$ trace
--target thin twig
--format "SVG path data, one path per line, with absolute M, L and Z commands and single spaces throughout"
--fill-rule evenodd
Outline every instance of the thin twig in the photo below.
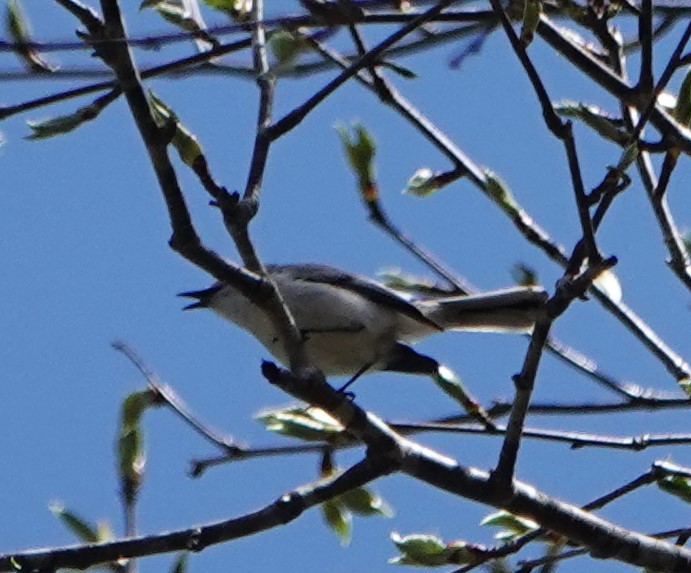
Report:
M 442 152 L 482 191 L 486 193 L 485 177 L 480 167 L 468 157 L 438 128 L 389 84 L 390 99 L 385 102 L 393 107 Z M 650 327 L 622 302 L 615 301 L 603 290 L 596 285 L 592 285 L 591 292 L 603 306 L 624 324 L 667 368 L 678 379 L 691 376 L 691 368 L 684 360 L 662 341 Z M 544 252 L 553 260 L 564 267 L 569 263 L 562 246 L 555 243 L 527 212 L 519 208 L 511 219 L 518 230 L 526 239 Z M 402 244 L 427 264 L 439 275 L 462 289 L 471 285 L 463 282 L 454 283 L 452 279 L 459 278 L 433 258 L 431 254 L 423 250 L 418 254 L 411 247 L 415 245 L 391 225 L 383 210 L 380 218 L 376 213 L 370 213 L 374 220 L 396 239 L 396 231 L 402 238 Z M 345 69 L 349 62 L 317 41 L 310 42 L 323 56 L 331 58 Z M 372 88 L 371 82 L 362 73 L 355 76 L 362 84 Z
M 138 354 L 128 345 L 122 341 L 115 341 L 111 345 L 115 350 L 121 353 L 133 364 L 146 380 L 148 385 L 156 394 L 158 399 L 167 406 L 187 425 L 200 435 L 205 440 L 231 454 L 238 448 L 234 441 L 214 431 L 196 417 L 184 402 L 170 386 L 161 381 L 157 374 L 147 366 Z
M 679 475 L 686 476 L 690 473 L 687 469 L 664 462 L 655 462 L 650 470 L 635 479 L 605 495 L 595 499 L 582 506 L 583 510 L 592 511 L 601 508 L 615 500 L 634 491 L 640 487 L 648 485 L 663 477 L 670 475 Z M 516 553 L 528 544 L 543 537 L 549 533 L 545 528 L 539 528 L 509 541 L 495 548 L 488 550 L 480 561 L 472 565 L 459 569 L 452 573 L 464 573 L 493 559 L 503 558 Z M 588 550 L 584 548 L 560 553 L 557 557 L 553 555 L 538 560 L 532 561 L 530 566 L 524 565 L 520 571 L 529 571 L 536 565 L 582 555 Z M 687 528 L 651 534 L 655 537 L 662 538 L 683 535 L 689 532 Z
M 259 277 L 231 264 L 203 245 L 195 229 L 174 169 L 167 151 L 170 135 L 158 127 L 151 113 L 149 103 L 138 72 L 126 42 L 99 43 L 96 54 L 113 69 L 124 92 L 130 109 L 148 152 L 167 206 L 173 233 L 168 245 L 181 255 L 219 280 L 234 286 L 250 299 L 268 307 L 273 302 L 271 318 L 279 316 L 284 306 L 271 297 L 269 285 Z M 106 38 L 121 39 L 125 37 L 124 26 L 116 0 L 102 0 L 106 3 L 104 11 L 110 18 L 107 27 L 86 17 L 82 22 L 89 30 L 90 38 Z
M 0 572 L 16 571 L 17 566 L 30 571 L 68 569 L 85 569 L 92 566 L 126 559 L 179 551 L 200 551 L 209 546 L 249 536 L 268 529 L 281 526 L 299 517 L 306 510 L 353 489 L 367 484 L 388 472 L 388 466 L 366 458 L 344 472 L 334 477 L 307 484 L 284 494 L 274 502 L 254 512 L 235 518 L 170 532 L 106 542 L 39 549 L 0 555 Z
M 120 89 L 116 80 L 111 80 L 92 84 L 59 92 L 12 106 L 0 106 L 0 120 L 4 119 L 13 115 L 92 93 L 109 89 Z M 245 49 L 251 45 L 251 40 L 243 40 L 225 45 L 221 45 L 209 51 L 177 59 L 162 65 L 143 70 L 141 74 L 142 79 L 146 79 L 169 73 L 195 65 L 202 64 L 214 57 Z
M 649 100 L 640 98 L 637 91 L 630 86 L 608 67 L 593 57 L 583 48 L 575 43 L 560 31 L 544 13 L 540 18 L 537 33 L 557 51 L 566 57 L 573 66 L 580 70 L 619 100 L 627 104 L 642 108 L 649 105 Z M 657 105 L 651 107 L 650 116 L 650 121 L 663 135 L 676 143 L 680 149 L 686 153 L 691 153 L 691 139 L 688 135 L 688 131 L 679 126 L 676 121 Z
M 301 454 L 310 453 L 323 453 L 326 448 L 332 448 L 332 445 L 314 444 L 301 444 L 293 446 L 286 446 L 247 448 L 237 447 L 233 453 L 213 457 L 191 460 L 190 465 L 190 475 L 193 477 L 199 477 L 209 468 L 237 461 L 243 461 L 260 458 Z
M 691 408 L 691 400 L 684 398 L 657 399 L 650 397 L 644 399 L 613 403 L 547 404 L 549 403 L 529 404 L 529 415 L 597 415 L 607 413 L 622 413 L 634 411 L 654 411 L 684 408 Z M 685 434 L 673 434 L 647 435 L 620 438 L 609 436 L 593 436 L 575 432 L 565 432 L 528 428 L 525 437 L 532 439 L 542 439 L 596 446 L 636 451 L 654 446 L 687 444 L 691 436 Z M 354 438 L 351 443 L 347 439 L 335 446 L 331 444 L 302 444 L 291 446 L 251 447 L 234 446 L 227 454 L 201 459 L 193 460 L 191 473 L 196 476 L 208 468 L 236 461 L 243 461 L 266 456 L 276 456 L 319 453 L 326 447 L 346 448 L 358 444 Z M 403 435 L 414 435 L 421 432 L 466 433 L 490 436 L 485 426 L 478 426 L 471 415 L 454 415 L 427 422 L 388 422 L 391 428 Z M 512 407 L 512 403 L 498 403 L 488 409 L 488 415 L 494 420 L 508 414 Z M 502 429 L 498 435 L 506 430 Z
M 629 563 L 680 572 L 691 567 L 691 551 L 632 532 L 570 505 L 552 499 L 532 487 L 516 481 L 511 484 L 509 494 L 498 489 L 488 473 L 475 468 L 462 467 L 457 461 L 401 437 L 393 432 L 375 415 L 360 408 L 354 403 L 327 386 L 316 384 L 311 377 L 298 377 L 270 363 L 264 363 L 263 373 L 270 382 L 295 397 L 326 410 L 367 446 L 370 453 L 380 455 L 391 461 L 393 471 L 397 468 L 408 475 L 454 495 L 459 495 L 534 519 L 544 527 L 585 546 L 603 558 L 617 558 Z M 592 278 L 585 276 L 583 283 Z
M 655 95 L 653 94 L 654 84 L 653 59 L 653 4 L 652 0 L 642 0 L 641 4 L 640 15 L 638 18 L 638 34 L 641 50 L 641 62 L 639 78 L 637 88 L 640 92 L 650 94 L 651 101 L 654 101 Z
M 549 130 L 563 143 L 566 153 L 580 221 L 585 249 L 585 255 L 591 263 L 598 264 L 602 257 L 597 249 L 592 222 L 589 211 L 590 205 L 585 192 L 571 122 L 561 120 L 555 110 L 545 87 L 523 44 L 515 32 L 501 3 L 497 0 L 489 0 L 499 18 L 512 48 L 519 60 L 534 90 L 542 109 L 542 115 Z M 582 263 L 582 257 L 576 256 L 570 263 L 566 270 L 571 274 L 576 274 Z
M 666 189 L 675 164 L 677 152 L 670 150 L 668 143 L 665 147 L 667 151 L 659 182 L 657 179 L 650 155 L 647 151 L 641 150 L 637 156 L 636 161 L 637 168 L 645 189 L 650 201 L 670 257 L 669 263 L 670 267 L 675 274 L 686 287 L 691 290 L 691 258 L 675 222 L 666 198 Z M 675 68 L 675 64 L 679 62 L 684 47 L 688 41 L 691 30 L 690 23 L 679 41 L 663 73 L 654 90 L 654 95 L 662 92 Z M 629 106 L 621 104 L 622 112 L 628 130 L 636 134 L 642 134 L 645 123 L 635 110 Z M 623 73 L 623 56 L 619 54 L 612 54 L 612 63 L 619 72 Z M 688 374 L 683 372 L 677 372 L 677 379 L 689 378 Z M 648 110 L 657 97 L 653 95 Z
M 263 20 L 263 0 L 256 0 L 252 6 L 252 15 L 254 22 L 252 37 L 252 52 L 255 75 L 260 94 L 258 117 L 253 151 L 245 191 L 241 200 L 238 195 L 222 198 L 219 202 L 226 227 L 234 241 L 246 268 L 261 275 L 266 278 L 266 272 L 262 265 L 249 237 L 248 226 L 258 209 L 259 197 L 271 141 L 267 134 L 267 129 L 270 125 L 273 107 L 275 80 L 269 76 L 269 68 L 266 50 L 266 35 Z M 293 326 L 289 329 L 294 332 L 294 320 L 286 308 L 286 322 Z M 289 336 L 288 340 L 295 339 L 295 336 Z M 293 351 L 287 348 L 290 357 Z M 299 340 L 294 340 L 299 348 Z M 301 353 L 297 348 L 295 352 Z
M 277 139 L 296 126 L 320 103 L 363 68 L 373 64 L 382 53 L 442 11 L 448 5 L 455 0 L 441 0 L 433 7 L 415 18 L 373 48 L 365 55 L 354 62 L 345 70 L 301 105 L 276 122 L 269 130 L 269 137 L 273 140 Z
M 559 281 L 555 294 L 546 302 L 537 319 L 520 373 L 514 376 L 516 392 L 498 462 L 496 468 L 492 473 L 492 481 L 500 495 L 508 495 L 511 489 L 522 433 L 527 415 L 540 361 L 554 320 L 566 310 L 573 300 L 583 295 L 596 277 L 613 263 L 603 260 L 599 265 L 591 265 L 579 276 L 571 281 L 567 275 Z
M 691 37 L 691 23 L 689 23 L 676 46 L 664 70 L 654 88 L 648 97 L 649 101 L 642 111 L 630 138 L 633 142 L 638 138 L 647 122 L 653 113 L 657 104 L 657 97 L 664 91 L 672 76 L 677 69 L 685 48 Z M 644 92 L 638 95 L 642 99 L 646 97 Z M 672 139 L 670 141 L 676 143 L 676 140 Z
M 379 7 L 384 9 L 377 11 L 370 1 L 367 9 L 353 15 L 352 19 L 353 23 L 368 25 L 385 25 L 406 23 L 418 15 L 415 9 L 404 12 L 400 11 L 390 11 L 390 0 L 382 0 Z M 186 42 L 194 38 L 194 33 L 186 31 L 175 31 L 137 37 L 130 37 L 126 40 L 129 46 L 147 49 L 159 49 L 166 44 L 182 42 Z M 497 20 L 493 10 L 471 9 L 466 10 L 447 11 L 434 17 L 429 23 L 490 23 Z M 687 17 L 691 11 L 691 7 L 680 4 L 664 6 L 656 1 L 653 5 L 653 15 L 661 17 L 661 22 L 656 28 L 653 35 L 656 39 L 661 31 L 665 31 L 681 19 Z M 286 28 L 290 29 L 324 27 L 323 21 L 309 14 L 292 15 L 265 18 L 264 23 L 269 28 Z M 84 49 L 84 43 L 70 40 L 33 41 L 22 44 L 41 52 L 80 51 Z M 209 35 L 220 36 L 246 32 L 248 26 L 254 26 L 252 19 L 240 23 L 220 24 L 207 27 Z M 15 52 L 19 44 L 15 42 L 0 39 L 0 51 Z M 551 5 L 544 5 L 546 13 L 561 16 L 560 9 L 552 10 Z M 629 50 L 639 46 L 638 38 L 625 46 Z M 637 11 L 634 16 L 639 16 Z
M 529 427 L 523 427 L 522 436 L 526 438 L 569 444 L 572 449 L 579 449 L 589 447 L 633 451 L 641 451 L 651 447 L 674 446 L 686 445 L 691 443 L 691 433 L 673 434 L 644 434 L 637 436 L 626 436 L 622 437 L 607 435 L 590 434 L 582 432 L 572 432 Z M 402 423 L 391 422 L 390 426 L 395 430 L 403 435 L 412 435 L 422 433 L 434 433 L 467 434 L 487 436 L 506 435 L 507 429 L 505 425 L 497 424 L 491 433 L 482 425 L 474 424 Z

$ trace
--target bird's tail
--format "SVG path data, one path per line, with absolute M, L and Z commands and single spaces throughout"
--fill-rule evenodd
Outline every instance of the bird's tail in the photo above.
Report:
M 548 294 L 540 287 L 516 287 L 464 296 L 416 300 L 414 304 L 419 308 L 426 317 L 444 329 L 456 330 L 500 332 L 505 331 L 527 332 L 531 330 L 534 325 L 539 307 L 547 300 Z

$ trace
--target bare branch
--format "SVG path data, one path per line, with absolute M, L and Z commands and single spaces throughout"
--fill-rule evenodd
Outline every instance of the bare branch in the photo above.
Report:
M 514 481 L 508 495 L 504 488 L 498 489 L 488 473 L 475 468 L 462 467 L 454 460 L 396 435 L 384 423 L 371 413 L 366 412 L 327 386 L 315 384 L 308 378 L 297 378 L 269 363 L 265 363 L 263 371 L 269 381 L 294 396 L 325 409 L 368 446 L 370 454 L 384 457 L 406 474 L 450 493 L 497 507 L 534 519 L 544 528 L 562 535 L 573 541 L 587 546 L 592 555 L 601 558 L 612 558 L 640 566 L 660 569 L 673 573 L 680 573 L 691 567 L 691 551 L 622 528 L 566 503 L 555 500 L 531 486 Z
M 10 572 L 19 567 L 31 570 L 55 570 L 65 568 L 85 569 L 92 566 L 125 559 L 178 551 L 200 551 L 207 547 L 251 535 L 275 527 L 284 525 L 300 516 L 304 511 L 357 487 L 363 486 L 388 472 L 386 466 L 366 458 L 345 472 L 332 478 L 303 486 L 283 495 L 279 499 L 259 510 L 236 518 L 171 532 L 95 544 L 43 549 L 0 555 L 0 572 Z

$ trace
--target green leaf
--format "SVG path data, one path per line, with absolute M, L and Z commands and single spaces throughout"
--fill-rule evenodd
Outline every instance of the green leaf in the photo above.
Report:
M 433 535 L 415 534 L 403 536 L 393 531 L 390 537 L 402 555 L 389 559 L 390 563 L 401 565 L 409 565 L 425 567 L 434 567 L 452 564 L 466 564 L 474 562 L 482 552 L 484 548 L 470 545 L 462 541 L 456 541 L 445 543 L 439 538 Z
M 144 444 L 144 432 L 141 425 L 142 416 L 146 409 L 155 404 L 155 393 L 148 389 L 143 391 L 136 391 L 129 394 L 123 401 L 121 408 L 120 427 L 118 432 L 116 449 L 120 480 L 123 485 L 123 492 L 129 497 L 135 493 L 143 478 L 146 461 L 146 454 Z
M 6 28 L 10 36 L 14 42 L 23 43 L 27 43 L 30 41 L 29 37 L 30 33 L 28 20 L 18 0 L 8 0 L 7 4 L 6 19 Z
M 75 129 L 85 122 L 79 110 L 71 115 L 65 115 L 38 121 L 28 121 L 27 124 L 33 133 L 25 138 L 28 140 L 35 140 L 48 138 L 67 133 Z
M 403 192 L 405 194 L 411 194 L 420 197 L 426 196 L 432 193 L 441 187 L 435 174 L 429 167 L 424 167 L 417 170 L 409 179 Z
M 432 377 L 433 381 L 449 396 L 459 403 L 464 410 L 470 415 L 483 421 L 483 423 L 491 424 L 489 417 L 482 407 L 466 391 L 461 381 L 451 369 L 444 365 L 440 365 L 437 371 Z
M 144 445 L 144 433 L 139 425 L 135 425 L 122 430 L 119 435 L 117 445 L 119 476 L 122 483 L 126 484 L 127 491 L 137 488 L 143 478 L 146 461 L 146 455 Z
M 22 9 L 19 0 L 8 0 L 5 17 L 5 27 L 11 39 L 15 45 L 13 49 L 15 53 L 25 64 L 31 70 L 37 72 L 50 72 L 54 71 L 58 68 L 46 61 L 31 45 L 32 41 L 31 36 L 31 27 L 28 18 Z
M 683 378 L 677 382 L 680 387 L 685 393 L 687 396 L 691 397 L 691 378 Z
M 59 503 L 54 503 L 49 508 L 52 513 L 80 540 L 89 543 L 96 543 L 103 540 L 99 532 L 98 526 L 90 523 L 85 519 L 76 513 L 65 508 L 63 504 Z
M 418 294 L 439 296 L 440 295 L 450 295 L 449 291 L 442 288 L 436 283 L 428 278 L 417 276 L 402 272 L 401 270 L 392 268 L 381 271 L 377 273 L 383 283 L 390 288 L 404 292 L 410 292 Z
M 224 11 L 228 12 L 231 10 L 235 9 L 235 5 L 238 3 L 237 0 L 202 0 L 206 5 L 216 10 Z
M 541 0 L 525 0 L 522 25 L 520 35 L 520 39 L 524 46 L 528 46 L 533 40 L 535 32 L 537 29 L 543 9 Z
M 338 124 L 335 127 L 339 134 L 349 163 L 358 180 L 361 195 L 366 202 L 376 201 L 378 197 L 375 181 L 374 157 L 376 152 L 376 146 L 374 140 L 367 130 L 359 122 L 352 125 L 353 134 L 346 125 Z
M 175 131 L 171 141 L 181 160 L 187 165 L 192 167 L 197 159 L 203 155 L 203 151 L 195 135 L 182 123 L 174 112 L 159 98 L 149 89 L 149 101 L 154 118 L 158 125 L 163 127 L 171 122 L 175 125 Z
M 234 19 L 240 21 L 245 21 L 251 17 L 253 0 L 203 0 L 206 5 L 214 9 L 227 13 Z
M 554 110 L 562 116 L 576 118 L 584 123 L 603 137 L 620 145 L 624 145 L 628 143 L 630 136 L 627 130 L 623 128 L 621 120 L 612 116 L 608 113 L 597 106 L 578 102 L 568 101 L 564 101 L 554 105 Z
M 360 487 L 349 491 L 338 498 L 348 510 L 352 511 L 354 514 L 364 516 L 380 515 L 391 518 L 394 514 L 392 508 L 377 494 L 368 488 Z
M 673 475 L 671 476 L 667 476 L 657 481 L 657 484 L 660 489 L 677 497 L 691 504 L 691 478 L 679 475 Z
M 257 420 L 264 424 L 267 430 L 291 437 L 306 441 L 314 441 L 334 443 L 341 437 L 345 438 L 345 430 L 340 423 L 323 410 L 313 407 L 294 407 L 286 409 L 265 411 L 256 416 Z
M 372 137 L 366 129 L 361 124 L 357 123 L 352 126 L 354 133 L 352 134 L 346 126 L 342 125 L 336 126 L 347 154 L 348 159 L 351 166 L 359 176 L 367 177 L 371 177 L 373 165 L 372 164 L 376 150 L 376 146 Z
M 122 403 L 121 412 L 121 425 L 125 428 L 139 424 L 144 410 L 155 403 L 155 396 L 148 388 L 147 390 L 135 391 L 129 394 Z
M 111 527 L 109 523 L 105 521 L 99 521 L 97 525 L 97 533 L 99 542 L 105 542 L 114 540 L 115 536 Z
M 171 573 L 187 573 L 187 568 L 189 553 L 186 551 L 179 553 L 175 560 L 171 569 Z
M 299 54 L 303 52 L 307 46 L 306 42 L 299 33 L 284 29 L 280 29 L 270 35 L 268 43 L 271 50 L 279 64 L 287 64 L 295 60 Z
M 686 74 L 682 82 L 677 99 L 676 105 L 672 114 L 679 123 L 685 126 L 689 126 L 691 119 L 691 65 L 687 69 Z
M 140 9 L 153 8 L 167 21 L 185 31 L 191 32 L 194 36 L 199 50 L 204 51 L 210 50 L 218 44 L 217 40 L 208 34 L 206 25 L 197 5 L 197 0 L 188 0 L 186 4 L 181 0 L 144 0 L 140 5 Z
M 681 237 L 687 251 L 691 251 L 691 230 L 683 232 L 682 237 Z
M 92 119 L 96 116 L 90 113 L 85 113 L 91 106 L 85 108 L 81 108 L 72 114 L 60 116 L 38 121 L 28 121 L 27 124 L 33 133 L 24 139 L 35 140 L 44 139 L 67 133 L 75 129 L 84 123 Z
M 162 2 L 158 2 L 154 7 L 157 12 L 168 22 L 186 31 L 193 32 L 200 31 L 200 29 L 195 21 L 185 11 L 183 6 L 176 2 L 171 2 L 171 0 L 163 0 Z
M 432 535 L 414 534 L 402 536 L 396 532 L 392 532 L 390 537 L 402 555 L 402 556 L 391 559 L 391 563 L 406 565 L 437 566 L 448 564 L 444 557 L 445 545 L 441 539 Z
M 485 517 L 479 524 L 483 526 L 491 526 L 504 528 L 504 530 L 496 534 L 494 537 L 503 541 L 507 541 L 514 538 L 539 529 L 539 525 L 535 522 L 529 519 L 518 516 L 504 510 L 500 510 Z
M 27 123 L 33 133 L 25 138 L 29 140 L 34 140 L 43 139 L 67 133 L 75 129 L 81 125 L 98 117 L 102 110 L 114 100 L 116 96 L 111 92 L 99 97 L 90 104 L 78 109 L 71 114 L 60 116 L 39 121 L 28 121 Z
M 434 378 L 435 383 L 439 386 L 449 395 L 460 402 L 464 407 L 469 399 L 467 398 L 467 394 L 461 381 L 450 368 L 442 365 L 439 368 Z
M 339 539 L 341 545 L 346 546 L 350 543 L 352 532 L 352 516 L 350 512 L 339 503 L 337 499 L 332 499 L 323 503 L 321 507 L 323 516 L 326 522 Z
M 634 142 L 625 148 L 615 169 L 617 170 L 621 178 L 628 168 L 638 157 L 639 150 L 637 142 Z
M 537 271 L 532 267 L 524 263 L 516 263 L 512 269 L 511 274 L 516 284 L 523 286 L 535 286 L 540 285 Z
M 493 200 L 506 212 L 512 217 L 517 215 L 520 210 L 520 207 L 513 196 L 505 182 L 495 173 L 488 169 L 484 169 L 483 172 L 485 177 L 484 184 L 485 190 L 492 200 Z

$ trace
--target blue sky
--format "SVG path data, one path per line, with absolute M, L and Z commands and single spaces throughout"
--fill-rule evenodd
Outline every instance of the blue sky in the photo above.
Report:
M 206 286 L 211 280 L 166 247 L 170 231 L 162 199 L 142 144 L 123 101 L 115 102 L 95 121 L 66 136 L 37 142 L 23 140 L 30 131 L 24 122 L 68 112 L 90 101 L 84 98 L 14 117 L 0 124 L 6 140 L 0 152 L 3 181 L 0 208 L 3 326 L 0 330 L 0 389 L 7 425 L 0 449 L 7 465 L 0 480 L 0 514 L 5 516 L 0 551 L 72 543 L 72 538 L 46 508 L 57 499 L 93 520 L 103 519 L 122 530 L 112 449 L 120 401 L 145 382 L 123 356 L 110 349 L 111 340 L 123 339 L 211 425 L 254 447 L 286 442 L 262 429 L 251 417 L 263 408 L 290 403 L 290 399 L 262 380 L 258 364 L 269 356 L 251 337 L 207 312 L 183 313 L 176 293 Z M 537 269 L 541 282 L 550 290 L 562 271 L 522 239 L 498 208 L 463 179 L 423 200 L 399 192 L 417 168 L 449 169 L 445 159 L 400 118 L 359 85 L 350 84 L 333 95 L 271 149 L 259 214 L 250 228 L 260 255 L 268 262 L 324 262 L 371 276 L 391 266 L 420 274 L 426 270 L 367 221 L 333 126 L 359 119 L 377 140 L 377 174 L 383 202 L 395 222 L 460 274 L 483 290 L 512 284 L 511 267 L 521 261 Z M 569 251 L 580 234 L 564 152 L 544 126 L 535 97 L 503 35 L 498 32 L 458 71 L 447 64 L 462 46 L 450 45 L 399 62 L 418 73 L 417 80 L 390 79 L 476 162 L 498 172 L 530 215 Z M 454 499 L 403 476 L 391 476 L 374 484 L 398 513 L 394 519 L 356 519 L 351 547 L 342 549 L 314 509 L 286 527 L 201 552 L 191 560 L 191 571 L 225 567 L 251 572 L 287 563 L 306 572 L 383 570 L 394 551 L 388 532 L 427 532 L 491 544 L 493 531 L 476 525 L 489 509 L 462 499 Z M 156 410 L 146 415 L 148 465 L 139 508 L 139 532 L 151 533 L 242 515 L 315 478 L 319 460 L 313 455 L 246 461 L 215 469 L 195 481 L 186 475 L 189 460 L 216 453 L 166 411 Z M 664 246 L 642 186 L 635 176 L 633 184 L 615 203 L 598 236 L 602 251 L 620 258 L 616 270 L 627 303 L 676 351 L 689 360 L 689 294 L 666 267 Z M 218 75 L 150 81 L 147 85 L 171 106 L 201 141 L 215 177 L 230 189 L 243 189 L 252 146 L 258 89 L 251 81 Z M 645 472 L 654 460 L 668 458 L 690 466 L 689 448 L 653 448 L 637 453 L 525 441 L 517 476 L 551 494 L 579 505 Z M 676 383 L 656 359 L 595 301 L 575 303 L 556 324 L 555 335 L 588 355 L 618 379 L 673 393 Z M 524 337 L 452 333 L 424 341 L 419 348 L 453 368 L 483 403 L 512 397 L 511 375 L 519 370 L 528 341 Z M 357 402 L 387 419 L 418 421 L 454 413 L 455 406 L 422 378 L 378 373 L 358 383 Z M 529 426 L 625 436 L 688 431 L 685 412 L 529 418 Z M 654 531 L 689 525 L 689 509 L 651 487 L 605 509 L 601 515 L 628 527 Z M 537 40 L 530 49 L 553 100 L 580 99 L 617 111 L 615 102 Z M 535 401 L 588 402 L 614 400 L 594 383 L 548 356 L 540 369 Z M 180 165 L 179 175 L 202 239 L 231 260 L 238 260 L 216 211 L 207 207 L 207 196 L 190 172 Z M 501 443 L 497 437 L 424 436 L 421 441 L 457 458 L 463 464 L 492 468 Z M 592 188 L 618 159 L 619 150 L 575 126 L 586 187 Z M 24 1 L 40 40 L 69 40 L 77 24 L 55 4 Z M 12 104 L 91 81 L 76 79 L 69 81 L 5 81 L 0 84 L 0 104 Z M 281 117 L 333 76 L 333 71 L 307 79 L 278 81 L 275 117 Z M 691 227 L 691 204 L 685 196 L 690 173 L 682 158 L 671 183 L 670 202 L 680 227 Z M 131 34 L 142 36 L 169 29 L 162 21 L 132 9 L 126 11 Z M 171 54 L 192 52 L 192 44 L 161 51 L 137 51 L 141 65 L 164 62 Z M 655 53 L 657 74 L 681 30 L 675 28 Z M 79 53 L 50 55 L 64 66 L 98 64 Z M 10 54 L 0 52 L 0 72 L 20 67 Z M 167 567 L 169 556 L 143 561 L 140 568 Z M 337 455 L 343 467 L 360 459 L 360 450 Z M 592 571 L 624 571 L 618 564 L 592 562 Z M 560 570 L 579 571 L 584 560 L 573 560 Z M 229 58 L 230 62 L 248 62 L 247 52 Z M 537 547 L 521 555 L 537 557 Z

